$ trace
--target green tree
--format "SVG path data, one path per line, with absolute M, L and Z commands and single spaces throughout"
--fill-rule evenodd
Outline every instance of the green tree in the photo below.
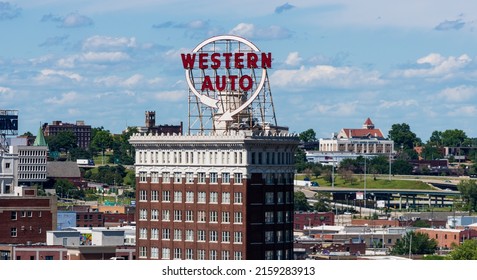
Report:
M 471 240 L 466 240 L 460 245 L 454 246 L 452 251 L 448 254 L 448 259 L 455 260 L 477 260 L 477 240 L 475 240 L 469 239 Z
M 299 139 L 304 142 L 307 142 L 316 141 L 316 134 L 314 130 L 310 128 L 310 129 L 307 130 L 300 133 L 299 135 Z
M 413 167 L 408 161 L 400 159 L 396 159 L 392 164 L 392 174 L 407 175 L 411 175 L 413 170 Z
M 85 195 L 83 191 L 77 188 L 74 184 L 69 181 L 65 179 L 59 179 L 55 182 L 54 186 L 56 194 L 61 198 L 69 198 L 80 199 L 84 199 Z
M 430 238 L 428 234 L 424 233 L 408 232 L 403 238 L 398 240 L 391 251 L 391 254 L 396 255 L 408 255 L 411 246 L 411 254 L 434 254 L 437 249 L 438 244 L 436 240 Z
M 304 193 L 300 191 L 298 191 L 294 193 L 294 210 L 297 211 L 307 211 L 311 208 L 306 197 Z
M 417 137 L 415 133 L 412 132 L 409 125 L 405 123 L 401 123 L 403 124 L 393 124 L 390 131 L 389 132 L 389 138 L 394 141 L 395 145 L 395 149 L 397 150 L 401 149 L 401 147 L 404 149 L 413 149 L 415 145 L 419 144 L 421 143 L 421 139 Z
M 108 131 L 103 130 L 96 132 L 94 137 L 91 142 L 91 146 L 98 150 L 102 152 L 103 160 L 106 149 L 111 148 L 112 141 L 112 137 L 110 132 Z
M 431 160 L 443 158 L 443 156 L 438 146 L 434 146 L 431 144 L 427 144 L 425 145 L 424 145 L 422 150 L 421 157 L 426 160 Z
M 46 140 L 49 146 L 50 151 L 63 151 L 67 153 L 72 149 L 77 147 L 77 140 L 75 135 L 74 132 L 67 130 L 69 131 L 62 131 L 57 134 L 58 135 L 53 136 L 49 136 Z
M 465 207 L 469 212 L 474 211 L 476 211 L 477 203 L 477 185 L 476 181 L 472 180 L 464 180 L 459 183 L 457 187 L 461 194 L 464 201 Z
M 442 145 L 442 132 L 440 131 L 433 131 L 428 142 L 428 144 L 432 146 L 439 147 Z
M 329 203 L 330 199 L 330 193 L 315 193 L 314 198 L 316 200 L 317 200 L 313 205 L 313 210 L 320 212 L 326 212 L 330 211 Z
M 441 138 L 443 147 L 444 146 L 449 146 L 458 147 L 462 146 L 462 145 L 467 138 L 466 133 L 462 130 L 455 129 L 451 130 L 447 130 L 443 132 L 442 131 Z

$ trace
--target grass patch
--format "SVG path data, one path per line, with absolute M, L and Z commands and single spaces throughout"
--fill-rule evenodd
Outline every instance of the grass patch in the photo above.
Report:
M 432 190 L 433 188 L 427 184 L 421 181 L 413 180 L 395 180 L 393 179 L 390 181 L 386 179 L 374 179 L 372 175 L 368 175 L 366 179 L 366 189 L 403 189 L 426 190 Z M 351 188 L 364 189 L 364 179 L 363 175 L 359 175 L 355 176 L 356 179 L 354 183 L 346 182 L 338 175 L 335 178 L 334 186 L 342 188 Z M 317 182 L 321 186 L 331 187 L 331 183 L 325 180 L 321 177 L 316 178 L 312 176 L 311 181 Z M 302 180 L 307 176 L 303 175 L 297 175 L 296 178 L 298 180 Z

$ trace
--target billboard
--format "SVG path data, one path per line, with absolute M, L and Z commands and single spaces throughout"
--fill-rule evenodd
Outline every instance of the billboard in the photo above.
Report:
M 4 135 L 17 135 L 18 133 L 18 111 L 16 110 L 0 110 L 0 133 Z

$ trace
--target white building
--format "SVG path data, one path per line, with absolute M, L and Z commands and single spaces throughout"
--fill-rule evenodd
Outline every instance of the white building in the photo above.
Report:
M 368 154 L 391 154 L 394 150 L 394 141 L 386 139 L 380 129 L 376 129 L 369 117 L 364 123 L 362 128 L 343 128 L 335 137 L 324 139 L 320 139 L 320 152 L 340 152 L 345 153 Z
M 0 195 L 12 195 L 14 192 L 14 187 L 18 185 L 16 165 L 19 157 L 15 154 L 5 152 L 0 149 Z

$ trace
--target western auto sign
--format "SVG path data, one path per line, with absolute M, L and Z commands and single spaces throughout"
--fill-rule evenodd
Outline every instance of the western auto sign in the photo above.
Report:
M 231 120 L 231 117 L 246 108 L 258 95 L 264 86 L 267 76 L 267 69 L 272 68 L 272 57 L 271 53 L 262 52 L 251 42 L 243 38 L 230 35 L 223 35 L 210 38 L 201 43 L 190 53 L 182 53 L 181 56 L 183 66 L 186 72 L 186 77 L 189 88 L 194 95 L 205 105 L 212 108 L 217 109 L 220 96 L 239 94 L 247 96 L 247 101 L 242 103 L 240 107 L 232 111 L 229 107 L 220 118 L 219 120 Z

